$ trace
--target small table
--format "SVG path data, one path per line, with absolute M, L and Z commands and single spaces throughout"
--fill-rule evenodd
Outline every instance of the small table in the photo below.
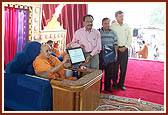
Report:
M 53 110 L 56 111 L 93 111 L 97 108 L 99 104 L 100 88 L 100 80 L 102 76 L 102 70 L 88 69 L 82 71 L 84 76 L 83 76 L 79 79 L 75 81 L 68 80 L 66 79 L 61 81 L 53 80 L 50 81 L 51 85 L 53 89 Z

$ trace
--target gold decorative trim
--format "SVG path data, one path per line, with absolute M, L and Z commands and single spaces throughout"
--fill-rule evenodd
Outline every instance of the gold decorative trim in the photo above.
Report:
M 65 89 L 58 86 L 52 85 L 53 90 L 55 87 L 55 89 L 64 91 L 71 92 L 71 90 Z
M 30 5 L 29 10 L 29 24 L 30 26 L 31 24 L 31 28 L 29 25 L 29 38 L 30 38 L 29 41 L 32 41 L 32 8 Z

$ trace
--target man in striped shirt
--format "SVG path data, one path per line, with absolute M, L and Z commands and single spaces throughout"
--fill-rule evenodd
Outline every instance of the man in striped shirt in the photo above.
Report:
M 110 24 L 110 19 L 108 18 L 103 18 L 102 22 L 102 26 L 104 26 L 100 29 L 99 30 L 101 34 L 101 36 L 102 50 L 99 56 L 100 61 L 99 68 L 103 70 L 103 69 L 105 70 L 105 74 L 104 78 L 105 78 L 104 86 L 104 90 L 109 92 L 112 93 L 111 84 L 111 80 L 113 80 L 113 86 L 116 86 L 117 84 L 115 80 L 114 82 L 115 73 L 114 75 L 115 67 L 115 62 L 117 59 L 117 48 L 118 42 L 116 34 L 110 29 L 109 30 Z M 110 51 L 116 52 L 114 53 L 115 55 L 114 60 L 109 63 L 105 65 L 104 61 L 103 61 L 105 57 L 103 57 L 104 48 L 102 47 L 106 46 L 106 45 L 111 48 L 113 49 Z M 102 86 L 102 81 L 101 83 L 101 88 Z

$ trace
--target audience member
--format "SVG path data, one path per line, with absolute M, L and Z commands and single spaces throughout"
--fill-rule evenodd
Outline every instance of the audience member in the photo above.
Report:
M 148 46 L 146 45 L 144 40 L 142 41 L 143 45 L 142 49 L 139 51 L 138 50 L 138 55 L 142 56 L 141 57 L 141 58 L 146 59 L 148 58 Z
M 159 57 L 159 52 L 157 46 L 155 49 L 154 56 L 154 60 L 156 60 L 157 61 Z
M 48 40 L 47 43 L 51 48 L 51 52 L 55 54 L 57 58 L 58 57 L 61 56 L 60 53 L 60 51 L 56 48 L 52 47 L 54 46 L 54 42 L 52 40 Z

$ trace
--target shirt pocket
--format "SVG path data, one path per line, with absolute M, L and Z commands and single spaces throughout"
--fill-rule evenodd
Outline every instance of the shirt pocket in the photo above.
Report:
M 95 46 L 97 41 L 96 37 L 90 37 L 92 38 L 88 39 L 88 41 L 91 45 L 92 43 L 92 46 Z
M 124 34 L 126 38 L 129 34 L 129 29 L 128 28 L 124 28 Z

